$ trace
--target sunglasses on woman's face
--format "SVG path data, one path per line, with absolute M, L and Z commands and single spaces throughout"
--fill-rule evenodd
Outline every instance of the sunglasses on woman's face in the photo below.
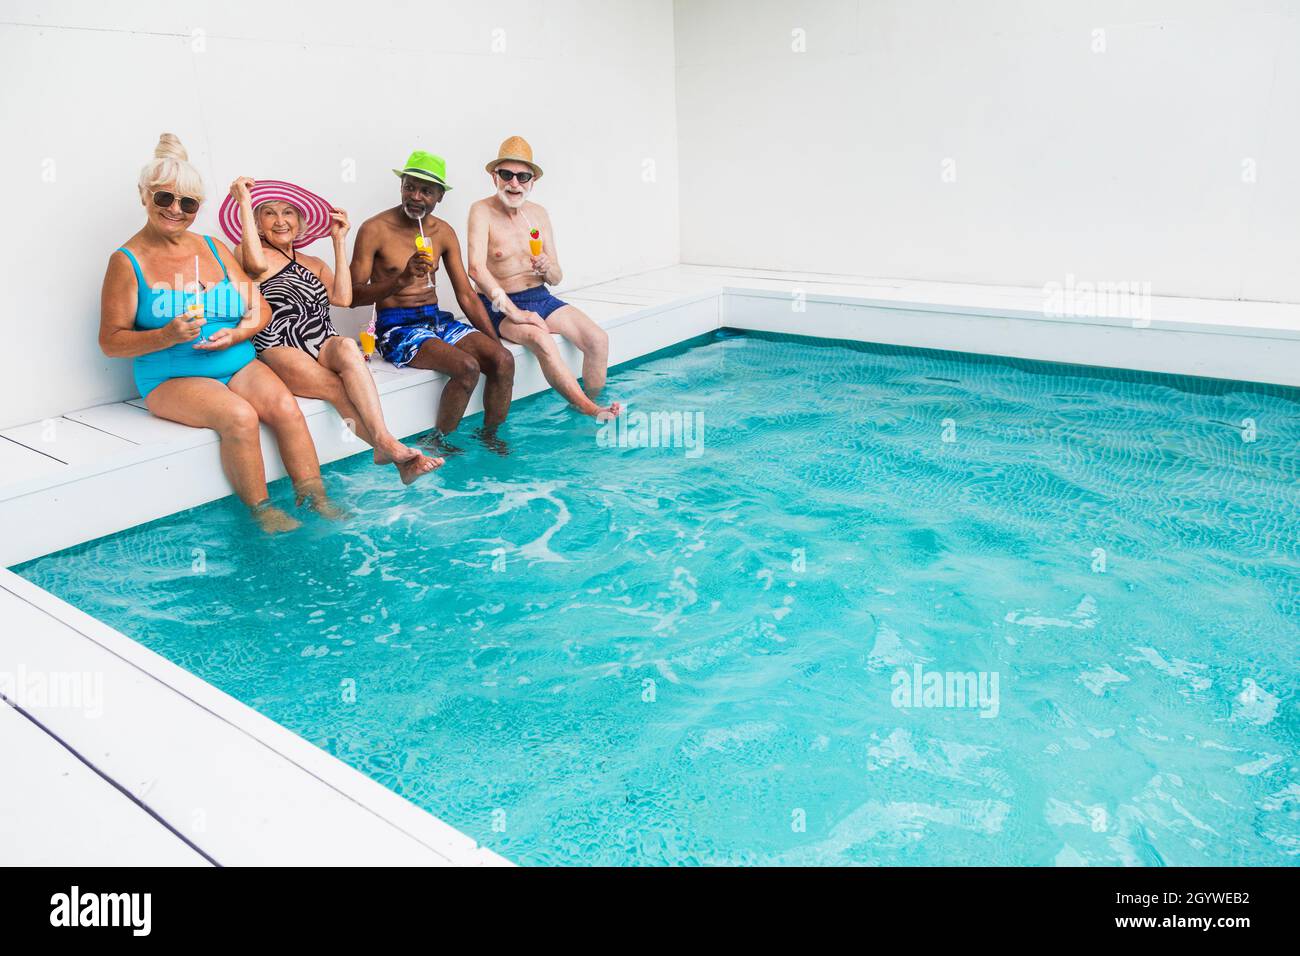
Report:
M 160 208 L 169 209 L 178 198 L 173 192 L 160 191 L 153 194 L 153 203 Z M 179 197 L 180 210 L 187 215 L 196 213 L 200 205 L 200 201 L 190 197 Z
M 517 172 L 510 170 L 497 168 L 496 173 L 503 181 L 508 182 L 517 178 L 520 184 L 526 184 L 534 178 L 534 174 L 530 171 Z

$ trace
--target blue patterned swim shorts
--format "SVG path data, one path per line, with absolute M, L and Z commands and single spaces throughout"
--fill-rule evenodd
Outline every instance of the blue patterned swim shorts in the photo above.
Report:
M 478 330 L 459 321 L 449 312 L 439 309 L 435 304 L 415 307 L 379 309 L 376 315 L 376 336 L 378 349 L 382 357 L 396 367 L 404 367 L 412 361 L 423 342 L 433 337 L 452 346 L 465 336 Z

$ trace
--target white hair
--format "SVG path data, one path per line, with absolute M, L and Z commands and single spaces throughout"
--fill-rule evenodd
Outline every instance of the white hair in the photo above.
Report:
M 154 152 L 154 158 L 141 169 L 138 184 L 142 196 L 147 196 L 160 186 L 171 186 L 182 196 L 191 197 L 201 201 L 206 197 L 201 173 L 188 161 L 188 155 L 177 136 L 170 133 L 162 133 Z

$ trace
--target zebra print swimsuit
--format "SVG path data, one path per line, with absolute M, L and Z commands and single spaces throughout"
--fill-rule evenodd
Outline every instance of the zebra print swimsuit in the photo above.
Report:
M 329 295 L 324 285 L 317 276 L 297 261 L 295 256 L 284 269 L 260 283 L 261 292 L 272 310 L 272 317 L 265 328 L 254 337 L 253 343 L 257 352 L 280 346 L 296 347 L 318 359 L 322 347 L 327 340 L 338 335 L 331 321 Z

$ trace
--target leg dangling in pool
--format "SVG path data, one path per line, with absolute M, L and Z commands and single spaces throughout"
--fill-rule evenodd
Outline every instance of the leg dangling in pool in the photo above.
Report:
M 295 395 L 328 401 L 356 437 L 370 445 L 374 450 L 373 461 L 380 465 L 392 464 L 396 467 L 403 484 L 408 484 L 441 466 L 441 459 L 427 457 L 418 450 L 402 445 L 387 429 L 375 384 L 354 341 L 333 335 L 322 347 L 318 358 L 313 358 L 306 351 L 290 346 L 278 346 L 264 349 L 258 357 L 273 369 Z
M 263 531 L 270 534 L 291 531 L 301 527 L 301 523 L 281 509 L 273 505 L 268 498 L 250 507 L 250 513 Z
M 293 482 L 296 504 L 301 507 L 305 505 L 324 518 L 331 520 L 342 520 L 351 517 L 351 513 L 333 502 L 326 493 L 322 479 L 318 476 L 313 478 L 307 478 Z

